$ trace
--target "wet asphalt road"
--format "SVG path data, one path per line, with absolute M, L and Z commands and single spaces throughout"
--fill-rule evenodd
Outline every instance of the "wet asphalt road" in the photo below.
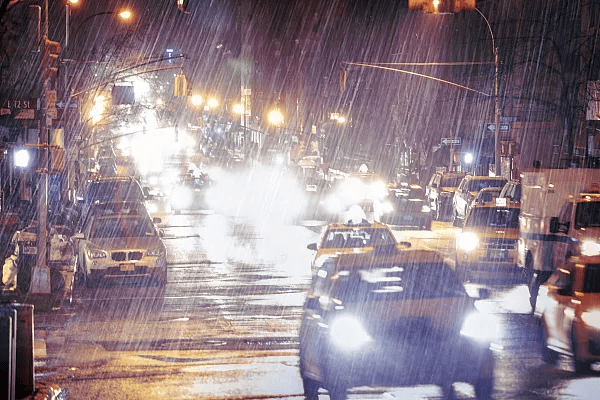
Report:
M 50 312 L 35 313 L 36 378 L 62 387 L 64 399 L 180 399 L 302 398 L 301 382 L 298 374 L 297 333 L 304 294 L 309 283 L 311 253 L 305 245 L 317 240 L 320 226 L 281 225 L 269 222 L 230 218 L 215 214 L 169 215 L 162 224 L 168 251 L 168 284 L 164 291 L 148 282 L 123 282 L 96 289 L 75 288 L 73 302 Z M 503 336 L 498 342 L 495 399 L 600 399 L 600 374 L 576 377 L 568 359 L 562 359 L 558 367 L 545 366 L 541 361 L 536 340 L 537 319 L 529 314 L 526 285 L 522 282 L 501 284 L 467 284 L 468 291 L 483 285 L 491 289 L 492 297 L 479 303 L 480 307 L 497 315 L 503 325 Z M 411 241 L 414 246 L 440 250 L 452 260 L 455 228 L 446 223 L 434 223 L 433 231 L 396 231 L 397 238 Z M 412 388 L 372 389 L 362 388 L 350 394 L 349 399 L 441 399 L 441 391 L 432 385 Z M 457 398 L 474 399 L 473 388 L 465 384 L 455 384 Z M 324 391 L 320 399 L 328 399 Z

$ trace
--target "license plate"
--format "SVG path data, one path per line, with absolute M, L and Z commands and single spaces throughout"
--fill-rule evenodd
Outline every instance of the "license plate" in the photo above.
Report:
M 505 259 L 506 257 L 506 252 L 503 250 L 490 250 L 489 253 L 489 258 L 492 259 Z
M 37 254 L 37 247 L 24 246 L 23 251 L 24 254 L 33 255 Z
M 134 271 L 135 269 L 135 264 L 120 264 L 120 271 Z

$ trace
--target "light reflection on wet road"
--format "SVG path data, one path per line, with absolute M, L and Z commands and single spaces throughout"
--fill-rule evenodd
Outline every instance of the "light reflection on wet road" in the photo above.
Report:
M 287 225 L 251 224 L 246 221 L 212 214 L 170 216 L 164 227 L 169 263 L 169 281 L 164 293 L 157 287 L 127 283 L 94 289 L 76 289 L 74 304 L 55 312 L 36 316 L 37 369 L 42 376 L 53 377 L 62 386 L 67 388 L 72 399 L 105 398 L 107 383 L 98 381 L 98 375 L 112 382 L 128 379 L 127 384 L 121 383 L 123 395 L 111 398 L 128 398 L 163 399 L 168 386 L 168 398 L 267 398 L 284 399 L 301 398 L 301 382 L 298 374 L 297 333 L 303 300 L 310 278 L 310 252 L 305 245 L 318 239 L 320 228 Z M 484 286 L 492 290 L 491 299 L 478 301 L 478 307 L 499 317 L 505 330 L 500 342 L 504 350 L 497 353 L 496 388 L 494 399 L 588 399 L 600 391 L 599 376 L 577 377 L 566 359 L 557 368 L 543 365 L 538 353 L 536 340 L 537 319 L 529 314 L 527 286 L 520 284 L 466 284 L 468 291 Z M 395 231 L 398 239 L 411 241 L 413 246 L 440 250 L 452 261 L 456 228 L 444 223 L 434 223 L 433 231 Z M 415 388 L 375 389 L 361 388 L 351 393 L 349 399 L 441 399 L 441 393 L 436 386 L 420 386 Z M 474 395 L 471 385 L 455 384 L 458 399 L 473 399 Z M 139 395 L 141 386 L 148 392 L 143 396 Z M 324 391 L 319 399 L 328 399 Z

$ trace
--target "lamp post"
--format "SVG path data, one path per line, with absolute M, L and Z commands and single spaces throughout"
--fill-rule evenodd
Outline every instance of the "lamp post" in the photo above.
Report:
M 67 48 L 69 43 L 70 23 L 70 17 L 71 9 L 70 11 L 71 6 L 75 6 L 79 4 L 79 0 L 67 0 L 65 6 L 65 41 L 64 45 L 65 49 Z
M 500 140 L 499 136 L 500 128 L 499 85 L 499 54 L 498 49 L 495 44 L 495 38 L 490 24 L 488 20 L 485 16 L 479 9 L 475 8 L 475 9 L 487 24 L 489 32 L 491 36 L 494 59 L 495 72 L 494 75 L 494 144 L 494 163 L 495 173 L 497 176 L 501 175 L 500 150 Z

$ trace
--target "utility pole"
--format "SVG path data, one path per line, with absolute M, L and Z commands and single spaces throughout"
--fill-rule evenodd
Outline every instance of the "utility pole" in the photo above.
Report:
M 39 161 L 38 170 L 39 174 L 38 185 L 38 195 L 37 214 L 38 222 L 36 238 L 37 255 L 36 264 L 33 268 L 31 278 L 30 293 L 47 294 L 51 294 L 50 277 L 50 273 L 47 263 L 46 242 L 47 244 L 47 210 L 48 170 L 48 106 L 48 93 L 51 79 L 44 69 L 45 68 L 51 69 L 52 65 L 44 65 L 47 60 L 43 59 L 47 57 L 48 35 L 48 0 L 44 0 L 43 11 L 42 39 L 40 53 L 40 75 L 42 79 L 42 91 L 41 95 L 42 101 L 41 113 L 39 125 Z

